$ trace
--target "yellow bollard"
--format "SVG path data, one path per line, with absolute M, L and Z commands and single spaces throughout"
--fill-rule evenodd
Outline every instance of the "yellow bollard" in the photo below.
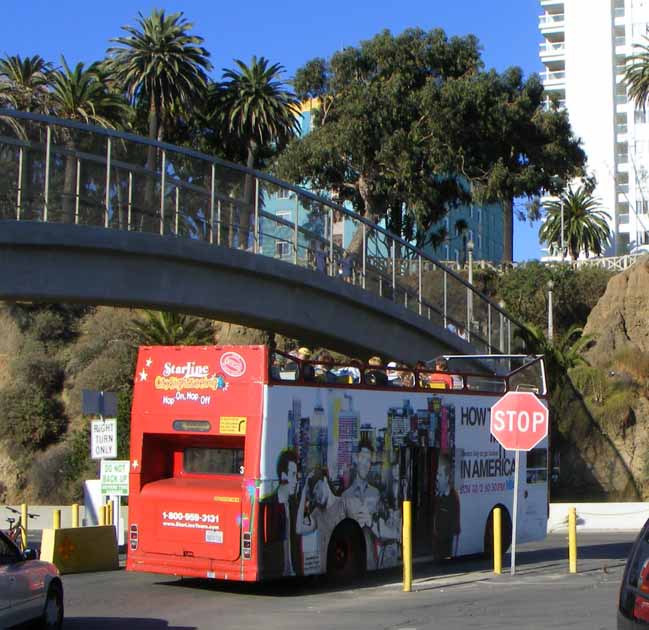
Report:
M 105 526 L 106 524 L 106 507 L 105 505 L 101 505 L 99 509 L 98 519 L 99 523 L 98 522 L 99 526 Z
M 21 532 L 21 540 L 23 549 L 27 549 L 28 527 L 28 507 L 26 503 L 22 503 L 21 506 L 21 523 L 22 527 Z
M 61 527 L 61 510 L 56 508 L 53 512 L 53 529 L 60 529 Z
M 569 539 L 569 573 L 577 573 L 577 542 L 576 521 L 577 523 L 576 514 L 576 508 L 572 507 L 569 511 L 568 519 Z
M 496 507 L 493 512 L 493 530 L 494 538 L 493 542 L 494 562 L 494 574 L 502 574 L 502 510 L 500 507 Z
M 72 504 L 71 508 L 72 512 L 72 528 L 78 528 L 79 526 L 79 505 L 75 503 L 76 504 Z
M 403 592 L 411 592 L 412 588 L 412 547 L 411 524 L 411 502 L 407 500 L 403 502 L 403 530 L 402 535 L 403 557 Z

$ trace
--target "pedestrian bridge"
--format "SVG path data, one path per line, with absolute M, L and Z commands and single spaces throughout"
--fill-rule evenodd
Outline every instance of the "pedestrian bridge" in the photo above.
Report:
M 340 205 L 262 173 L 187 149 L 70 121 L 0 109 L 0 299 L 101 304 L 178 311 L 274 331 L 352 354 L 377 353 L 409 362 L 443 353 L 508 353 L 518 351 L 517 322 L 452 271 L 407 242 Z

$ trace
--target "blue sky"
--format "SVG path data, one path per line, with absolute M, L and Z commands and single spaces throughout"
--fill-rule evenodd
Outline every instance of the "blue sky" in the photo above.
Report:
M 451 0 L 402 0 L 398 2 L 383 0 L 330 0 L 320 3 L 291 0 L 276 1 L 246 0 L 236 2 L 217 0 L 201 0 L 159 3 L 112 0 L 105 2 L 69 0 L 2 0 L 3 25 L 0 31 L 0 54 L 40 55 L 57 63 L 63 53 L 70 65 L 79 61 L 90 62 L 103 57 L 112 37 L 118 36 L 122 25 L 133 24 L 138 11 L 147 14 L 155 7 L 165 8 L 169 12 L 182 11 L 195 26 L 195 33 L 203 37 L 215 68 L 214 74 L 218 79 L 221 68 L 230 66 L 233 58 L 249 60 L 252 55 L 265 56 L 284 65 L 289 76 L 308 59 L 317 56 L 327 57 L 341 47 L 354 45 L 384 29 L 397 33 L 408 27 L 434 28 L 441 27 L 451 35 L 475 34 L 481 42 L 486 65 L 501 70 L 512 65 L 521 66 L 526 74 L 540 71 L 538 19 L 541 10 L 537 0 Z M 539 257 L 538 226 L 516 222 L 514 256 L 518 260 Z

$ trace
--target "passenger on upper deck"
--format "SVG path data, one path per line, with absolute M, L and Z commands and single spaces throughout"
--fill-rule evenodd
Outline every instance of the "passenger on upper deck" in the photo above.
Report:
M 427 387 L 443 389 L 453 389 L 453 381 L 452 377 L 448 372 L 448 365 L 447 360 L 443 357 L 438 357 L 435 362 L 435 372 L 427 375 Z
M 418 360 L 414 368 L 419 371 L 418 374 L 418 386 L 426 388 L 426 387 L 430 387 L 430 378 L 431 374 L 428 372 L 421 372 L 421 370 L 429 370 L 424 361 Z
M 367 384 L 384 387 L 389 385 L 388 378 L 384 369 L 379 369 L 383 364 L 381 358 L 378 356 L 373 356 L 368 360 L 368 364 L 372 369 L 367 370 L 365 373 L 365 380 Z
M 337 376 L 332 368 L 333 358 L 330 353 L 324 350 L 318 355 L 318 361 L 322 361 L 324 363 L 315 365 L 315 377 L 318 382 L 333 383 L 337 383 Z
M 315 371 L 313 365 L 307 364 L 302 364 L 302 376 L 305 381 L 315 381 Z M 310 349 L 306 347 L 301 347 L 293 353 L 300 361 L 308 361 L 311 359 L 312 353 Z

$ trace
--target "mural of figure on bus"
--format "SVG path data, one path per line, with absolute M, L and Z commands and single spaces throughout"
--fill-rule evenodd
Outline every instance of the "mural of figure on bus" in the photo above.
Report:
M 438 462 L 436 480 L 436 494 L 434 503 L 433 526 L 433 552 L 436 559 L 442 559 L 451 557 L 457 554 L 460 531 L 460 503 L 458 494 L 453 486 L 450 457 L 446 454 L 440 454 Z
M 376 515 L 380 496 L 379 490 L 369 483 L 368 477 L 372 464 L 374 449 L 371 442 L 361 440 L 358 444 L 357 451 L 354 457 L 355 469 L 355 476 L 349 487 L 342 492 L 342 497 L 346 500 L 349 516 L 353 518 L 363 527 L 371 528 Z
M 318 538 L 314 545 L 306 545 L 303 538 L 304 558 L 304 573 L 309 574 L 325 570 L 326 566 L 328 544 L 332 533 L 337 524 L 346 517 L 345 501 L 340 497 L 335 495 L 326 470 L 319 468 L 310 472 L 302 489 L 297 515 L 296 532 L 302 536 L 313 534 Z
M 395 463 L 390 469 L 386 491 L 382 493 L 377 512 L 371 528 L 374 538 L 377 568 L 384 568 L 396 566 L 400 560 L 401 554 L 401 532 L 402 526 L 399 491 L 400 487 L 399 466 Z
M 261 514 L 261 522 L 264 529 L 263 564 L 264 572 L 268 575 L 297 575 L 301 573 L 302 561 L 300 539 L 296 531 L 296 524 L 298 509 L 297 487 L 298 483 L 298 457 L 293 449 L 285 449 L 280 454 L 277 464 L 277 474 L 279 481 L 279 486 L 271 496 L 261 502 L 260 506 Z

